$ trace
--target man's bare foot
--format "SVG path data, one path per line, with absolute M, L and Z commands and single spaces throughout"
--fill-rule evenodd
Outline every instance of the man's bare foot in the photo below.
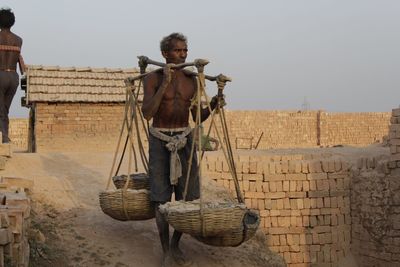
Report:
M 171 255 L 173 259 L 179 266 L 183 266 L 187 267 L 188 266 L 192 266 L 193 264 L 193 262 L 189 259 L 186 258 L 183 253 L 179 248 L 173 248 L 171 247 L 170 249 Z

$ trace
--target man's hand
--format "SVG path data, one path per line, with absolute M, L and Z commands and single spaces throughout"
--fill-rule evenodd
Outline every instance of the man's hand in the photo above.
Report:
M 174 71 L 171 67 L 175 64 L 166 64 L 164 68 L 163 67 L 163 72 L 164 76 L 163 79 L 163 83 L 167 83 L 165 84 L 167 85 L 171 82 L 173 73 L 174 73 Z
M 220 108 L 225 106 L 226 105 L 225 96 L 226 95 L 219 96 L 217 95 L 213 97 L 210 103 L 210 105 L 213 111 L 218 105 L 219 108 L 220 106 Z

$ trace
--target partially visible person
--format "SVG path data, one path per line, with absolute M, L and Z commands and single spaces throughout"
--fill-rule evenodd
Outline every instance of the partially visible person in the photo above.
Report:
M 0 11 L 0 127 L 2 135 L 2 143 L 9 143 L 10 141 L 8 133 L 9 127 L 9 119 L 8 115 L 11 104 L 19 83 L 19 79 L 17 71 L 17 63 L 20 63 L 20 71 L 22 75 L 24 71 L 24 67 L 22 59 L 20 55 L 22 44 L 22 38 L 12 32 L 11 29 L 15 22 L 15 16 L 11 9 L 7 8 L 1 8 Z

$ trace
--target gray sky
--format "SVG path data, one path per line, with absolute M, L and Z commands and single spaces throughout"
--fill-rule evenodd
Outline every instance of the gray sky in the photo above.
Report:
M 184 33 L 189 39 L 189 61 L 198 58 L 205 58 L 211 61 L 205 72 L 212 75 L 223 73 L 233 78 L 233 82 L 226 87 L 227 109 L 266 110 L 300 110 L 305 98 L 313 110 L 318 109 L 334 112 L 388 111 L 400 105 L 400 0 L 288 0 L 284 1 L 256 0 L 221 0 L 183 1 L 177 0 L 161 1 L 149 0 L 145 1 L 123 0 L 110 1 L 68 0 L 2 0 L 0 6 L 10 6 L 16 15 L 16 23 L 12 30 L 24 39 L 23 54 L 27 64 L 44 65 L 104 67 L 137 67 L 137 55 L 145 55 L 156 60 L 162 60 L 159 50 L 159 42 L 162 37 L 176 31 Z M 28 109 L 20 107 L 21 90 L 14 99 L 9 117 L 25 117 Z M 208 90 L 210 95 L 215 94 L 216 89 L 211 86 Z

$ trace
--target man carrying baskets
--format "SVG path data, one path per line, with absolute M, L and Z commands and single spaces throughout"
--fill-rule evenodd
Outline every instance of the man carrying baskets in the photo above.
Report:
M 193 155 L 191 164 L 189 163 L 193 139 L 192 132 L 189 126 L 189 113 L 195 119 L 197 106 L 192 104 L 192 100 L 196 94 L 197 88 L 196 78 L 187 74 L 181 69 L 173 69 L 173 65 L 184 63 L 186 59 L 188 50 L 186 37 L 179 33 L 173 33 L 161 39 L 160 46 L 161 52 L 167 64 L 164 68 L 163 73 L 157 72 L 147 75 L 144 81 L 144 96 L 142 110 L 144 117 L 148 120 L 152 119 L 152 124 L 149 128 L 149 174 L 151 193 L 151 200 L 156 204 L 156 220 L 163 252 L 163 259 L 162 266 L 167 266 L 170 258 L 182 266 L 188 266 L 192 263 L 185 258 L 179 247 L 179 243 L 182 233 L 175 230 L 170 242 L 169 237 L 169 225 L 158 209 L 160 205 L 170 201 L 174 191 L 176 200 L 183 200 L 187 173 L 190 164 L 190 173 L 186 197 L 184 200 L 189 201 L 199 198 L 199 187 L 198 170 L 196 152 Z M 201 110 L 201 121 L 206 120 L 211 113 L 207 107 Z M 215 109 L 221 99 L 216 96 L 210 102 L 211 109 Z

